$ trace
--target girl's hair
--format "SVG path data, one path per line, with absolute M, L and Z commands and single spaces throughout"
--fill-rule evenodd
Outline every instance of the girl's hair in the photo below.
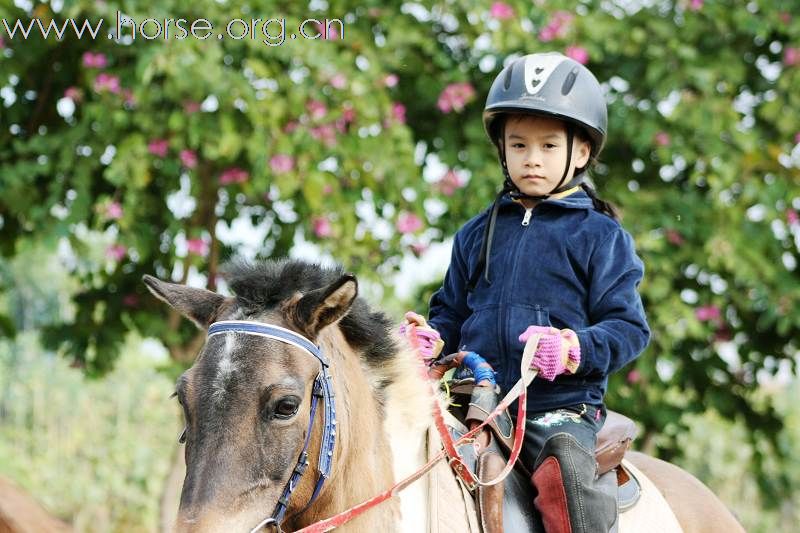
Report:
M 603 200 L 598 197 L 595 190 L 586 182 L 582 182 L 581 187 L 591 199 L 595 208 L 602 213 L 618 221 L 619 217 L 618 211 L 614 205 L 609 202 Z
M 596 191 L 587 182 L 583 181 L 580 186 L 592 200 L 595 209 L 615 220 L 619 221 L 620 217 L 617 209 L 613 204 L 598 197 Z M 588 135 L 582 127 L 575 128 L 575 137 L 580 140 L 588 143 L 592 148 L 592 153 L 589 161 L 583 171 L 588 174 L 592 166 L 596 160 L 596 155 L 594 152 L 594 148 Z

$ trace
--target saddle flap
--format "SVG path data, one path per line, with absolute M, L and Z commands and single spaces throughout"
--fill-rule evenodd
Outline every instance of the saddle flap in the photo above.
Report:
M 626 451 L 638 432 L 635 423 L 627 417 L 614 411 L 608 411 L 605 422 L 597 436 L 597 444 L 595 453 L 598 464 L 598 474 L 602 475 L 619 465 Z

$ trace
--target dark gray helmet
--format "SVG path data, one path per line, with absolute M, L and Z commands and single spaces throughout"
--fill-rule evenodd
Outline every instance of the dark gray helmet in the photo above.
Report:
M 499 145 L 499 116 L 508 113 L 521 113 L 550 116 L 571 122 L 581 127 L 590 137 L 593 158 L 601 151 L 606 137 L 608 119 L 606 102 L 601 88 L 595 76 L 582 64 L 557 52 L 528 54 L 515 60 L 503 69 L 494 81 L 489 92 L 483 114 L 484 128 L 494 144 Z

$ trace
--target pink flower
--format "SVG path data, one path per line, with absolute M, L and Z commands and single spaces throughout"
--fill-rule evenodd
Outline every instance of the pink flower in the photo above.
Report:
M 123 210 L 119 202 L 113 201 L 106 206 L 105 213 L 106 217 L 111 220 L 117 220 L 123 217 Z
M 627 373 L 626 380 L 631 384 L 635 384 L 640 382 L 641 380 L 641 374 L 637 369 L 633 369 Z
M 153 139 L 147 144 L 148 152 L 151 154 L 162 158 L 166 157 L 168 150 L 169 145 L 168 140 L 164 139 Z
M 101 69 L 107 67 L 107 59 L 105 55 L 101 53 L 96 54 L 88 51 L 82 55 L 82 62 L 84 67 L 91 68 L 96 68 Z
M 786 12 L 781 12 L 780 11 L 779 16 L 780 19 L 783 23 L 788 25 L 791 21 L 792 17 L 790 13 Z
M 504 2 L 499 1 L 493 2 L 490 8 L 490 16 L 496 19 L 501 20 L 506 20 L 512 18 L 515 14 L 513 8 L 508 4 Z
M 320 35 L 319 39 L 326 40 L 334 40 L 338 38 L 339 34 L 337 28 L 335 24 L 331 24 L 327 27 L 321 23 L 317 23 L 315 26 Z
M 94 90 L 99 93 L 99 92 L 108 91 L 115 94 L 120 93 L 121 88 L 119 78 L 116 76 L 110 75 L 106 73 L 100 73 L 94 81 Z
M 668 146 L 671 140 L 669 134 L 663 131 L 661 131 L 655 134 L 654 139 L 655 143 L 659 146 Z
M 721 316 L 721 312 L 719 307 L 711 305 L 712 306 L 702 306 L 695 309 L 695 314 L 697 319 L 701 321 L 718 321 Z
M 188 114 L 197 113 L 201 108 L 201 104 L 197 102 L 189 100 L 185 100 L 183 104 L 184 111 Z
M 732 340 L 733 336 L 731 331 L 729 327 L 724 324 L 720 324 L 714 333 L 714 337 L 713 338 L 714 342 L 726 342 Z
M 222 172 L 219 177 L 219 183 L 223 185 L 234 183 L 241 183 L 246 182 L 249 178 L 249 173 L 245 170 L 238 167 L 231 167 Z
M 136 99 L 131 89 L 126 88 L 122 90 L 122 94 L 126 104 L 131 107 L 135 105 L 136 103 Z
M 689 6 L 689 10 L 694 11 L 699 11 L 703 6 L 703 0 L 690 0 Z
M 784 51 L 784 55 L 783 59 L 785 66 L 794 66 L 800 64 L 800 48 L 796 47 L 788 47 L 788 45 Z
M 442 176 L 437 185 L 442 194 L 448 196 L 452 196 L 458 188 L 463 187 L 464 183 L 462 179 L 454 170 L 450 169 Z
M 413 233 L 419 230 L 423 227 L 423 222 L 418 216 L 413 213 L 405 212 L 401 212 L 396 222 L 396 228 L 400 233 L 405 234 Z
M 587 64 L 589 60 L 589 56 L 588 52 L 585 48 L 578 46 L 568 46 L 566 49 L 566 55 L 569 57 L 582 64 Z
M 197 255 L 203 257 L 207 256 L 209 252 L 209 245 L 204 239 L 200 238 L 193 238 L 186 241 L 187 245 L 187 249 L 189 254 Z
M 179 157 L 182 163 L 186 168 L 192 169 L 196 167 L 198 160 L 196 152 L 186 149 L 180 151 Z
M 410 246 L 410 248 L 412 252 L 415 256 L 419 257 L 428 249 L 428 245 L 421 243 L 415 243 Z
M 326 146 L 330 147 L 336 145 L 336 131 L 333 125 L 329 124 L 324 124 L 310 129 L 310 133 L 313 138 L 317 140 L 321 140 Z
M 800 144 L 800 132 L 799 132 L 795 134 L 794 141 L 796 144 Z
M 285 154 L 276 154 L 270 158 L 269 164 L 273 172 L 277 174 L 281 174 L 289 172 L 293 170 L 295 162 L 293 157 L 289 155 Z
M 316 100 L 311 100 L 307 103 L 306 107 L 311 116 L 311 118 L 316 120 L 321 118 L 325 116 L 327 112 L 327 108 L 323 102 Z
M 459 112 L 463 110 L 466 104 L 474 100 L 475 96 L 475 90 L 467 81 L 460 83 L 453 83 L 446 86 L 440 95 L 437 102 L 437 106 L 442 112 L 447 113 L 454 111 Z
M 399 80 L 397 75 L 392 73 L 385 76 L 383 82 L 386 87 L 395 87 L 397 84 Z
M 66 89 L 64 93 L 64 97 L 68 98 L 74 101 L 74 102 L 78 102 L 82 100 L 82 96 L 81 91 L 77 87 L 71 86 Z
M 564 38 L 570 29 L 572 21 L 575 17 L 572 13 L 565 11 L 556 11 L 553 15 L 548 23 L 539 33 L 539 39 L 544 42 L 552 41 L 557 38 Z
M 348 129 L 349 124 L 353 122 L 355 118 L 355 110 L 348 104 L 344 104 L 342 112 L 342 116 L 335 121 L 336 129 L 341 133 L 346 133 Z
M 404 105 L 400 103 L 394 103 L 392 107 L 392 114 L 393 118 L 399 122 L 399 123 L 404 124 L 406 120 L 405 115 L 406 109 Z
M 668 242 L 676 246 L 681 246 L 685 241 L 682 235 L 677 230 L 671 229 L 667 229 L 665 233 Z
M 116 244 L 109 246 L 106 250 L 106 256 L 110 259 L 117 261 L 121 260 L 126 256 L 127 252 L 126 247 L 120 244 Z
M 312 227 L 314 233 L 317 238 L 324 238 L 331 237 L 333 233 L 332 231 L 332 227 L 328 218 L 324 216 L 316 217 L 312 220 Z
M 793 209 L 788 209 L 786 213 L 786 215 L 787 223 L 791 226 L 798 224 L 799 221 L 800 223 L 800 217 L 797 212 Z
M 290 121 L 283 127 L 283 132 L 289 134 L 294 132 L 297 128 L 299 124 L 297 121 Z
M 341 89 L 345 87 L 347 79 L 343 74 L 339 73 L 330 78 L 330 82 L 333 87 L 337 89 Z
M 326 184 L 323 188 L 323 194 L 328 195 L 329 195 L 333 192 L 333 188 L 330 184 Z
M 137 294 L 133 293 L 129 293 L 124 296 L 122 302 L 125 307 L 137 307 L 139 303 L 139 298 Z

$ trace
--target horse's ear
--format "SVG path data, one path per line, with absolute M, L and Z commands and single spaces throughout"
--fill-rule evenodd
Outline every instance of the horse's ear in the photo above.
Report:
M 153 295 L 162 300 L 191 320 L 202 329 L 207 328 L 220 307 L 227 299 L 223 296 L 204 289 L 191 287 L 162 281 L 150 275 L 144 275 L 142 280 Z
M 294 314 L 296 320 L 301 328 L 312 337 L 316 336 L 318 332 L 326 326 L 339 320 L 348 312 L 358 293 L 358 285 L 355 276 L 346 274 L 328 286 L 308 292 L 301 297 L 295 305 Z

